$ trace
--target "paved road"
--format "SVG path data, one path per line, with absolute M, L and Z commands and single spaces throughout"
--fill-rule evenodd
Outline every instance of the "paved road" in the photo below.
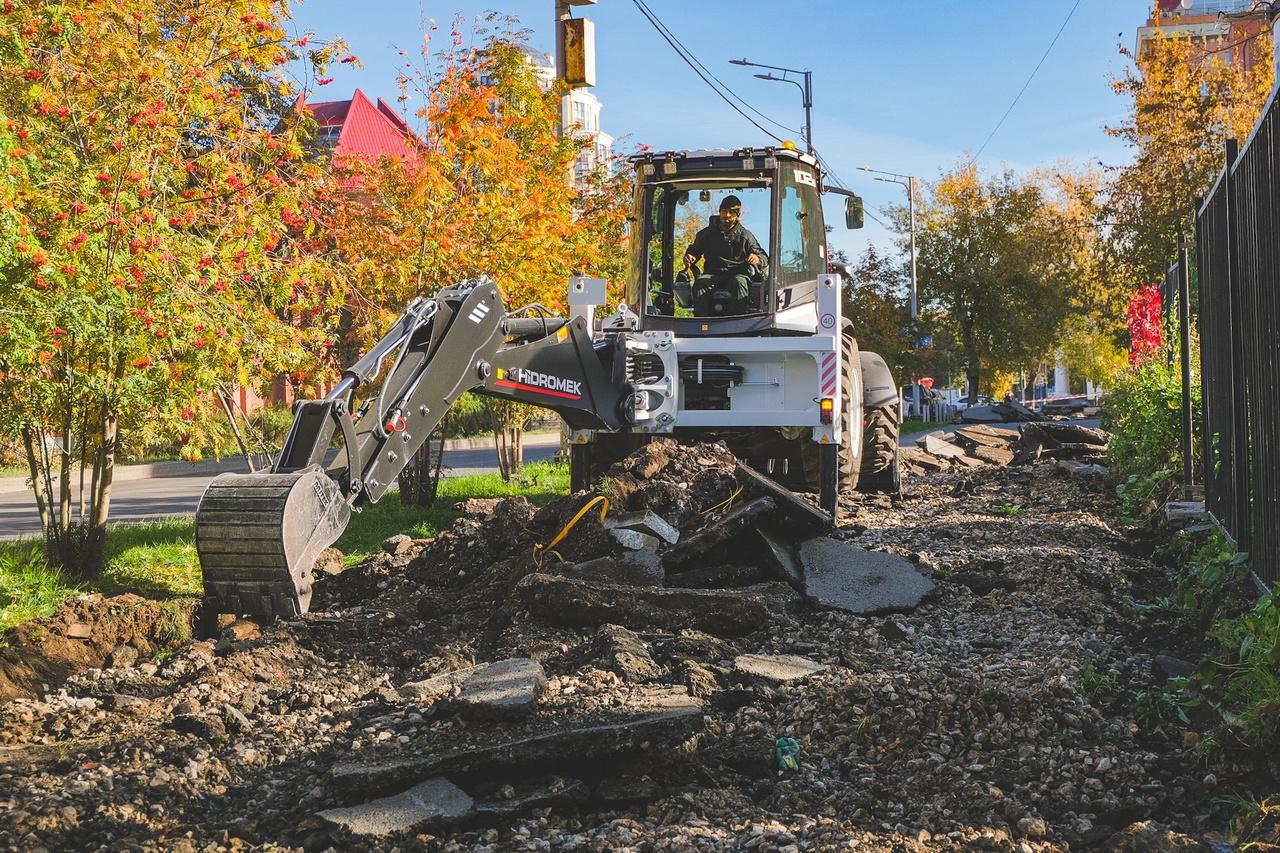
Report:
M 213 474 L 119 481 L 112 486 L 111 515 L 112 521 L 134 521 L 194 513 L 197 504 Z M 9 539 L 38 534 L 40 529 L 38 513 L 32 493 L 28 490 L 19 492 L 0 492 L 0 539 Z M 497 471 L 495 450 L 490 449 L 445 451 L 445 464 L 451 468 L 450 475 L 459 476 L 493 472 Z M 525 447 L 525 461 L 541 461 L 551 459 L 559 447 L 555 445 Z

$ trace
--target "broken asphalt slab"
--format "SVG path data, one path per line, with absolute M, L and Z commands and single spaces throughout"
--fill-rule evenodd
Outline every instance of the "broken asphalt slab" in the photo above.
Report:
M 660 556 L 651 550 L 629 551 L 619 556 L 604 556 L 574 564 L 551 564 L 544 566 L 543 571 L 548 574 L 575 580 L 594 583 L 599 582 L 622 585 L 654 587 L 663 585 L 665 574 Z
M 762 497 L 734 508 L 721 519 L 686 537 L 678 544 L 665 552 L 663 556 L 664 565 L 671 571 L 702 556 L 717 546 L 732 539 L 741 532 L 755 525 L 756 519 L 777 509 L 777 504 L 771 497 Z
M 567 627 L 597 627 L 604 624 L 619 624 L 631 628 L 663 628 L 674 630 L 693 628 L 718 636 L 734 637 L 748 634 L 766 625 L 770 618 L 769 604 L 763 596 L 742 590 L 665 589 L 583 582 L 541 573 L 533 573 L 524 578 L 515 586 L 515 593 L 525 608 L 536 615 Z
M 447 772 L 451 776 L 482 776 L 516 767 L 536 766 L 540 771 L 554 766 L 569 766 L 648 751 L 658 746 L 675 747 L 704 727 L 703 706 L 687 695 L 659 697 L 653 709 L 639 708 L 574 724 L 548 721 L 549 731 L 506 739 L 497 731 L 482 746 L 431 750 L 405 755 L 414 745 L 401 746 L 395 754 L 346 757 L 335 764 L 331 771 L 332 780 L 342 789 L 358 796 L 387 792 Z
M 816 604 L 863 615 L 908 611 L 917 606 L 934 588 L 934 583 L 919 572 L 911 562 L 894 554 L 869 551 L 840 540 L 822 537 L 801 543 L 800 559 L 804 569 L 805 595 Z
M 436 823 L 455 822 L 468 816 L 474 808 L 474 801 L 470 796 L 443 777 L 434 777 L 396 795 L 349 807 L 336 808 L 319 812 L 318 816 L 327 823 L 358 836 L 379 837 L 410 831 Z
M 733 659 L 733 667 L 737 672 L 761 678 L 776 683 L 783 683 L 818 674 L 827 670 L 826 666 L 800 656 L 792 655 L 744 654 Z

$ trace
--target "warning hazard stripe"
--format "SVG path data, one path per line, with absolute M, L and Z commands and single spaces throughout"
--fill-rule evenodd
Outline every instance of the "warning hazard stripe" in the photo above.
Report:
M 833 353 L 829 353 L 823 356 L 820 382 L 822 389 L 822 395 L 828 397 L 834 396 L 836 388 L 836 355 Z
M 553 396 L 566 399 L 576 400 L 581 399 L 580 395 L 572 394 L 534 386 L 509 380 L 495 380 L 494 386 Z

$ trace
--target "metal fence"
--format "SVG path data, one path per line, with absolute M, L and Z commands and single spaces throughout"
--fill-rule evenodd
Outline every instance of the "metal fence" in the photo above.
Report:
M 1189 241 L 1179 234 L 1178 247 L 1178 260 L 1166 271 L 1160 286 L 1162 313 L 1162 326 L 1166 333 L 1178 336 L 1177 346 L 1167 346 L 1170 367 L 1174 366 L 1175 352 L 1180 370 L 1181 400 L 1180 414 L 1181 424 L 1182 489 L 1184 497 L 1189 500 L 1195 495 L 1195 478 L 1193 444 L 1196 427 L 1193 408 L 1191 352 L 1191 317 Z
M 1196 241 L 1198 262 L 1203 410 L 1202 432 L 1206 507 L 1243 549 L 1250 553 L 1257 578 L 1268 586 L 1280 579 L 1280 100 L 1275 92 L 1249 142 L 1241 150 L 1234 143 L 1228 144 L 1226 168 L 1197 213 Z

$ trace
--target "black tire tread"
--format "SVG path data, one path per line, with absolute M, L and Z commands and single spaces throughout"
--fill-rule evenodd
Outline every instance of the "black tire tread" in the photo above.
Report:
M 861 467 L 861 490 L 899 494 L 901 489 L 901 475 L 899 454 L 900 412 L 896 405 L 872 408 L 866 412 L 863 439 L 863 453 Z

